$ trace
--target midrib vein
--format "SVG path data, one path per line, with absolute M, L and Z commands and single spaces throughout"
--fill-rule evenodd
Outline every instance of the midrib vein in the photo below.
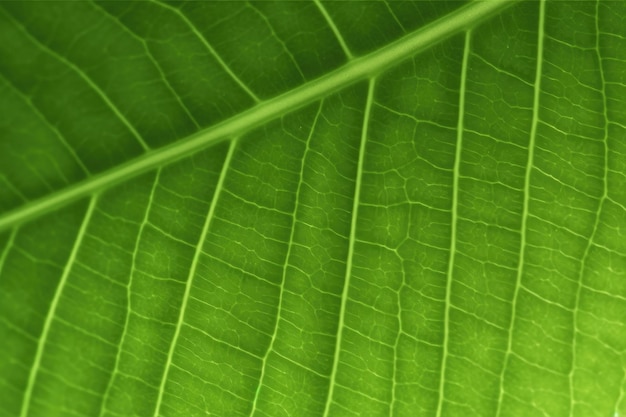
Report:
M 160 385 L 154 413 L 154 417 L 159 416 L 169 372 L 172 364 L 174 354 L 178 341 L 185 316 L 188 301 L 202 250 L 203 244 L 205 242 L 219 199 L 221 192 L 224 188 L 224 184 L 227 172 L 230 166 L 236 146 L 238 140 L 233 140 L 231 143 L 221 171 L 220 175 L 203 227 L 201 234 L 198 241 L 187 279 L 174 335 L 170 345 Z
M 481 21 L 519 1 L 519 0 L 494 0 L 490 1 L 475 1 L 400 39 L 382 48 L 362 57 L 351 60 L 343 66 L 319 78 L 306 83 L 290 91 L 261 103 L 216 125 L 205 129 L 165 147 L 151 151 L 102 173 L 48 195 L 0 216 L 0 231 L 4 230 L 39 216 L 101 190 L 108 188 L 153 169 L 178 160 L 219 142 L 240 135 L 277 117 L 302 107 L 316 100 L 366 78 L 371 77 L 391 67 L 464 29 L 474 26 Z
M 338 370 L 339 360 L 342 344 L 343 332 L 345 325 L 345 319 L 352 269 L 354 249 L 356 238 L 356 231 L 364 162 L 366 144 L 367 140 L 371 109 L 374 100 L 375 78 L 371 78 L 369 82 L 367 101 L 365 107 L 359 152 L 359 156 L 356 174 L 355 186 L 350 231 L 349 244 L 346 265 L 346 270 L 341 299 L 333 364 L 323 417 L 328 417 L 333 399 Z

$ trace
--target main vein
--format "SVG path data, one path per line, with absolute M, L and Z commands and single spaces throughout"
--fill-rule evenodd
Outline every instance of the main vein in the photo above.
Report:
M 457 125 L 457 139 L 453 175 L 453 187 L 451 209 L 450 257 L 449 259 L 446 283 L 444 314 L 444 330 L 442 359 L 440 371 L 438 404 L 436 416 L 441 417 L 443 409 L 443 404 L 445 400 L 445 381 L 450 333 L 450 317 L 452 284 L 455 260 L 456 249 L 458 214 L 458 197 L 460 173 L 460 163 L 462 155 L 462 149 L 464 125 L 466 83 L 472 31 L 468 31 L 465 35 L 464 51 L 463 55 L 461 79 L 459 97 L 459 113 Z
M 371 77 L 397 64 L 434 44 L 476 24 L 519 0 L 493 0 L 491 1 L 475 1 L 412 33 L 382 48 L 362 57 L 350 60 L 347 64 L 317 79 L 308 82 L 286 93 L 260 103 L 251 108 L 216 125 L 210 127 L 168 146 L 148 152 L 109 170 L 22 206 L 0 216 L 0 231 L 7 229 L 56 209 L 76 200 L 117 184 L 163 165 L 173 162 L 219 142 L 242 134 L 277 117 L 302 107 L 331 93 L 366 78 Z
M 224 188 L 225 178 L 237 144 L 237 139 L 231 142 L 225 161 L 223 165 L 215 192 L 199 238 L 189 272 L 182 301 L 175 332 L 170 345 L 164 371 L 162 377 L 154 413 L 154 417 L 158 417 L 159 415 L 165 389 L 172 363 L 175 350 L 184 320 L 186 309 L 190 294 L 203 246 L 207 236 L 209 228 L 214 217 L 217 205 L 221 192 Z
M 74 244 L 53 298 L 40 335 L 33 363 L 29 375 L 22 402 L 20 417 L 24 417 L 28 416 L 31 403 L 31 399 L 39 370 L 40 370 L 43 355 L 52 323 L 55 316 L 59 301 L 61 297 L 84 237 L 89 223 L 97 202 L 97 196 L 92 196 L 81 226 L 79 230 Z
M 506 373 L 512 352 L 513 346 L 513 329 L 517 313 L 517 303 L 522 282 L 523 268 L 525 254 L 527 235 L 527 223 L 529 211 L 530 193 L 530 180 L 531 174 L 534 164 L 534 151 L 539 120 L 539 112 L 543 55 L 545 12 L 545 0 L 540 1 L 538 32 L 537 61 L 534 85 L 533 108 L 533 112 L 529 144 L 528 159 L 525 171 L 523 210 L 520 232 L 521 236 L 520 241 L 520 252 L 518 261 L 515 288 L 513 296 L 511 316 L 507 341 L 507 348 L 505 354 L 504 362 L 500 377 L 500 388 L 498 402 L 496 412 L 496 417 L 501 415 L 505 392 L 504 383 Z

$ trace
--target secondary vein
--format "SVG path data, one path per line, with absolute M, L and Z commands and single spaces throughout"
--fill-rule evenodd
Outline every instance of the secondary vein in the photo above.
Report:
M 33 392 L 37 378 L 48 337 L 56 311 L 64 289 L 80 248 L 97 202 L 97 195 L 90 199 L 89 205 L 78 233 L 73 247 L 56 290 L 43 326 L 42 332 L 38 342 L 36 352 L 25 389 L 21 408 L 20 417 L 24 417 L 28 416 Z
M 252 417 L 257 410 L 261 389 L 265 380 L 269 357 L 271 352 L 275 350 L 275 342 L 277 338 L 280 319 L 283 308 L 284 293 L 288 267 L 291 260 L 291 255 L 296 237 L 296 228 L 298 209 L 301 202 L 301 196 L 302 186 L 304 182 L 304 172 L 307 160 L 307 156 L 310 151 L 310 144 L 315 132 L 315 129 L 323 109 L 324 99 L 319 104 L 316 115 L 307 138 L 305 150 L 301 160 L 300 173 L 293 211 L 291 215 L 292 219 L 291 229 L 287 252 L 285 256 L 285 260 L 282 269 L 281 283 L 279 291 L 279 298 L 276 321 L 275 322 L 270 344 L 262 360 L 261 373 L 258 386 L 252 404 L 250 415 Z
M 171 342 L 163 374 L 155 407 L 154 417 L 158 417 L 159 415 L 169 371 L 171 367 L 175 350 L 184 320 L 186 309 L 197 268 L 203 245 L 206 239 L 217 205 L 221 192 L 224 188 L 225 179 L 238 141 L 234 139 L 231 143 L 221 171 L 217 186 L 205 220 L 201 234 L 199 238 L 189 272 L 174 335 Z
M 443 351 L 440 371 L 438 403 L 436 417 L 442 416 L 443 408 L 443 404 L 445 400 L 445 385 L 449 342 L 450 338 L 450 316 L 452 284 L 455 260 L 456 249 L 458 214 L 458 196 L 460 176 L 460 163 L 462 155 L 463 134 L 464 130 L 465 100 L 466 84 L 472 32 L 468 30 L 465 35 L 465 39 L 462 66 L 462 71 L 459 96 L 459 113 L 457 127 L 457 139 L 453 173 L 453 188 L 451 208 L 450 256 L 448 264 L 445 295 Z
M 538 42 L 536 59 L 537 58 L 534 86 L 533 105 L 533 112 L 529 144 L 528 158 L 525 173 L 523 211 L 520 229 L 520 252 L 518 261 L 515 288 L 512 303 L 511 318 L 507 340 L 507 348 L 505 354 L 504 362 L 500 376 L 500 389 L 496 412 L 496 417 L 500 417 L 505 394 L 504 383 L 505 377 L 513 348 L 513 330 L 515 319 L 517 315 L 517 303 L 522 282 L 523 268 L 525 254 L 527 235 L 527 223 L 529 215 L 530 189 L 530 178 L 534 163 L 534 151 L 537 133 L 537 129 L 539 120 L 539 112 L 542 70 L 545 16 L 545 0 L 541 0 L 539 7 Z
M 342 290 L 340 311 L 337 332 L 333 366 L 330 378 L 330 383 L 323 417 L 328 417 L 333 398 L 338 369 L 339 360 L 345 323 L 345 316 L 348 298 L 352 268 L 354 249 L 356 238 L 356 231 L 362 179 L 365 153 L 371 109 L 374 100 L 375 78 L 371 78 L 369 84 L 367 99 L 363 121 L 358 164 L 356 175 L 352 214 L 347 261 L 343 290 Z

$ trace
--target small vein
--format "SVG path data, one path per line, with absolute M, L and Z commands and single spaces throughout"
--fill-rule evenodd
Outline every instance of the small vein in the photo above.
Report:
M 395 21 L 402 30 L 403 32 L 404 33 L 408 32 L 407 31 L 405 27 L 402 23 L 397 16 L 397 15 L 391 7 L 389 1 L 383 0 L 383 2 L 385 6 Z
M 524 194 L 522 218 L 520 229 L 520 251 L 518 261 L 515 286 L 512 303 L 511 317 L 507 339 L 507 346 L 505 354 L 504 362 L 500 376 L 500 386 L 499 395 L 495 417 L 499 417 L 502 412 L 502 406 L 505 392 L 504 385 L 504 381 L 511 355 L 513 354 L 513 331 L 515 319 L 517 315 L 517 303 L 522 285 L 522 278 L 525 253 L 527 245 L 527 223 L 529 216 L 530 192 L 530 179 L 534 164 L 534 155 L 539 119 L 539 112 L 543 57 L 545 14 L 545 0 L 541 0 L 539 4 L 539 15 L 537 49 L 537 60 L 534 85 L 533 110 L 527 164 L 525 168 Z
M 273 26 L 265 14 L 261 12 L 255 4 L 251 2 L 247 2 L 246 5 L 247 6 L 255 11 L 265 22 L 267 26 L 272 33 L 275 38 L 281 45 L 283 49 L 297 70 L 301 77 L 303 81 L 306 81 L 306 78 L 302 69 L 293 54 L 282 39 L 278 35 L 274 29 Z
M 186 311 L 187 304 L 202 251 L 202 247 L 207 237 L 209 228 L 214 217 L 216 208 L 221 192 L 223 189 L 227 171 L 228 171 L 238 140 L 235 139 L 231 141 L 229 149 L 221 171 L 217 186 L 200 236 L 196 248 L 189 272 L 174 335 L 170 345 L 166 362 L 160 385 L 157 401 L 155 406 L 154 417 L 159 417 L 166 383 L 168 379 L 169 371 L 171 369 L 174 352 L 179 338 Z
M 4 192 L 9 191 L 15 196 L 16 196 L 24 203 L 29 202 L 29 198 L 24 195 L 20 189 L 13 184 L 9 178 L 2 174 L 0 174 L 0 182 L 3 183 L 2 187 Z M 0 230 L 2 229 L 0 226 Z
M 92 3 L 94 7 L 98 8 L 109 17 L 124 31 L 141 43 L 144 50 L 148 58 L 159 72 L 165 86 L 170 92 L 193 123 L 198 130 L 200 125 L 190 110 L 184 102 L 181 95 L 180 95 L 169 81 L 162 67 L 152 53 L 148 45 L 147 41 L 139 36 L 117 16 L 112 15 L 109 11 L 99 4 L 95 3 Z
M 323 417 L 329 417 L 330 407 L 333 401 L 334 389 L 337 383 L 337 376 L 339 360 L 341 349 L 343 332 L 345 325 L 345 319 L 347 307 L 355 244 L 356 240 L 356 231 L 359 205 L 364 163 L 365 153 L 371 109 L 374 101 L 374 94 L 376 79 L 370 77 L 367 99 L 363 121 L 362 131 L 354 195 L 349 242 L 346 270 L 341 298 L 341 303 L 337 330 L 336 341 L 333 364 Z
M 603 61 L 600 52 L 600 36 L 601 32 L 599 27 L 600 1 L 596 1 L 596 38 L 595 51 L 597 56 L 598 66 L 598 70 L 602 86 L 603 110 L 603 138 L 602 138 L 604 154 L 603 173 L 603 192 L 600 198 L 591 235 L 587 240 L 587 244 L 581 260 L 579 276 L 577 282 L 577 288 L 573 310 L 572 362 L 570 371 L 568 375 L 570 402 L 570 416 L 574 415 L 574 408 L 572 405 L 576 403 L 574 387 L 575 383 L 574 378 L 577 357 L 576 352 L 576 345 L 578 341 L 578 315 L 583 284 L 584 274 L 590 254 L 592 248 L 599 229 L 601 215 L 604 204 L 608 197 L 608 175 L 609 153 L 608 141 L 609 121 L 607 114 L 608 105 L 606 91 L 606 80 L 603 67 Z
M 16 227 L 11 230 L 11 231 L 10 235 L 5 247 L 0 256 L 0 276 L 2 276 L 3 269 L 7 258 L 8 258 L 8 255 L 12 248 L 15 241 L 15 238 L 20 227 Z
M 131 270 L 126 288 L 126 301 L 127 305 L 122 336 L 121 336 L 113 372 L 110 377 L 102 399 L 100 417 L 106 412 L 106 405 L 112 388 L 114 384 L 114 378 L 120 371 L 120 366 L 121 356 L 128 332 L 130 317 L 132 311 L 131 300 L 133 279 L 134 273 L 136 269 L 137 257 L 140 242 L 149 218 L 150 209 L 153 204 L 155 192 L 158 184 L 161 172 L 161 168 L 159 168 L 153 182 L 149 199 L 142 222 L 139 228 L 132 256 L 131 266 Z
M 291 225 L 291 229 L 287 253 L 285 257 L 285 261 L 282 267 L 282 276 L 279 293 L 278 311 L 270 344 L 262 360 L 261 375 L 259 381 L 259 385 L 256 391 L 251 410 L 250 415 L 252 417 L 257 408 L 257 404 L 266 374 L 265 373 L 270 353 L 275 350 L 274 346 L 278 332 L 278 325 L 280 320 L 280 316 L 283 306 L 283 296 L 287 273 L 292 249 L 294 245 L 297 216 L 297 212 L 300 200 L 300 196 L 303 182 L 304 168 L 306 166 L 307 158 L 310 148 L 310 144 L 322 110 L 324 101 L 321 100 L 307 139 L 306 146 L 300 167 L 300 178 L 296 192 L 294 208 L 291 214 L 293 220 Z
M 343 51 L 346 56 L 349 60 L 353 60 L 354 56 L 350 50 L 341 33 L 335 24 L 332 18 L 320 0 L 314 0 L 314 2 L 318 8 L 333 32 Z
M 54 134 L 62 145 L 74 159 L 77 164 L 85 174 L 90 175 L 91 173 L 85 165 L 54 124 L 50 122 L 46 115 L 38 108 L 32 99 L 16 87 L 1 73 L 0 77 L 5 80 L 10 89 L 14 91 L 29 107 L 33 112 Z
M 183 22 L 190 28 L 192 32 L 208 50 L 222 68 L 256 103 L 260 103 L 261 101 L 255 93 L 236 75 L 198 29 L 193 22 L 188 19 L 185 13 L 180 10 L 169 5 L 155 0 L 150 0 L 154 3 L 159 5 L 164 8 L 169 10 L 178 15 Z
M 472 31 L 470 30 L 465 33 L 465 38 L 459 98 L 459 115 L 457 125 L 457 139 L 453 175 L 453 190 L 451 208 L 450 256 L 448 264 L 446 283 L 444 321 L 444 334 L 442 343 L 443 349 L 439 381 L 439 393 L 436 417 L 442 417 L 443 405 L 445 399 L 445 379 L 447 367 L 447 359 L 449 355 L 448 348 L 450 341 L 450 317 L 452 282 L 454 269 L 456 249 L 458 214 L 458 202 L 460 171 L 460 164 L 462 155 L 464 123 L 465 105 L 466 84 L 470 51 Z
M 73 248 L 67 261 L 62 275 L 49 308 L 37 346 L 34 359 L 24 391 L 20 414 L 20 417 L 24 417 L 28 416 L 33 392 L 41 366 L 41 363 L 48 337 L 56 312 L 61 297 L 81 245 L 96 205 L 97 201 L 97 196 L 92 196 L 90 201 L 82 223 L 77 235 Z
M 43 43 L 37 38 L 31 34 L 25 26 L 11 15 L 3 11 L 15 24 L 18 29 L 29 39 L 36 44 L 44 51 L 58 60 L 74 71 L 105 103 L 109 108 L 126 127 L 137 141 L 142 147 L 144 151 L 150 150 L 150 148 L 136 129 L 111 100 L 105 92 L 82 70 L 73 63 Z

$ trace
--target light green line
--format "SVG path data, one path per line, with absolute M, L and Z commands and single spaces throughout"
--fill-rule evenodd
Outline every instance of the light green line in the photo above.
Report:
M 539 120 L 539 111 L 542 73 L 543 53 L 545 18 L 545 0 L 540 0 L 539 13 L 537 48 L 537 53 L 536 57 L 537 61 L 534 84 L 533 112 L 529 142 L 528 159 L 525 172 L 523 211 L 520 229 L 520 252 L 518 260 L 516 279 L 512 303 L 511 318 L 507 340 L 507 348 L 505 353 L 504 362 L 500 376 L 500 385 L 498 402 L 495 417 L 501 417 L 505 391 L 504 383 L 508 366 L 513 349 L 513 329 L 517 313 L 517 303 L 522 285 L 522 278 L 527 236 L 527 223 L 529 215 L 530 189 L 530 178 L 534 163 L 534 151 L 537 133 L 537 128 Z
M 358 165 L 356 175 L 352 213 L 348 251 L 346 265 L 346 270 L 341 298 L 341 303 L 338 324 L 333 364 L 323 417 L 328 417 L 333 399 L 338 370 L 339 360 L 341 350 L 349 290 L 352 273 L 353 256 L 356 239 L 356 232 L 362 180 L 366 145 L 368 136 L 368 130 L 372 105 L 374 101 L 375 78 L 371 78 L 369 84 L 367 99 L 363 120 L 359 153 Z
M 4 80 L 9 89 L 11 89 L 15 95 L 19 96 L 19 97 L 47 129 L 52 132 L 54 136 L 58 139 L 61 145 L 70 155 L 81 169 L 85 175 L 91 175 L 90 170 L 85 165 L 76 152 L 71 146 L 55 125 L 49 121 L 36 105 L 32 98 L 25 94 L 11 83 L 4 75 L 0 74 L 0 78 Z
M 84 237 L 89 223 L 97 202 L 97 197 L 93 196 L 90 201 L 89 205 L 78 233 L 73 247 L 56 290 L 43 326 L 41 335 L 39 338 L 35 355 L 30 371 L 22 402 L 20 417 L 26 417 L 28 416 L 31 403 L 31 399 L 34 388 L 41 365 L 42 358 L 54 317 L 61 297 Z
M 220 66 L 239 86 L 243 90 L 257 103 L 261 102 L 257 95 L 233 72 L 227 64 L 198 29 L 194 23 L 187 18 L 186 14 L 179 9 L 160 1 L 150 0 L 154 3 L 169 10 L 180 18 L 190 29 L 196 37 L 211 54 L 216 60 Z
M 242 134 L 279 116 L 300 108 L 333 92 L 379 73 L 397 64 L 434 44 L 476 24 L 519 0 L 494 0 L 490 1 L 475 1 L 405 37 L 368 55 L 353 60 L 328 74 L 281 95 L 261 103 L 229 119 L 170 145 L 147 153 L 105 172 L 32 202 L 0 216 L 0 231 L 37 217 L 95 192 L 108 188 L 160 166 L 173 162 L 219 142 Z
M 238 141 L 233 139 L 223 165 L 220 175 L 204 224 L 201 234 L 198 241 L 187 279 L 184 293 L 174 335 L 171 341 L 165 366 L 161 381 L 154 413 L 154 417 L 159 417 L 166 385 L 173 360 L 174 353 L 179 339 L 186 312 L 188 302 L 202 251 L 203 245 L 206 240 L 212 221 L 215 216 L 215 212 L 221 193 L 224 188 L 225 178 L 234 154 Z
M 12 229 L 8 240 L 6 245 L 1 255 L 0 256 L 0 275 L 2 273 L 6 259 L 14 244 L 16 235 L 17 235 L 18 229 L 19 228 L 16 228 Z
M 317 6 L 323 16 L 334 34 L 342 49 L 344 53 L 348 59 L 353 59 L 354 57 L 343 37 L 341 33 L 335 24 L 332 18 L 327 11 L 325 7 L 320 0 L 314 0 L 314 2 Z
M 79 67 L 57 52 L 45 44 L 31 33 L 28 28 L 10 14 L 6 12 L 2 12 L 17 25 L 16 26 L 28 39 L 34 43 L 41 49 L 61 62 L 74 71 L 100 98 L 107 106 L 111 112 L 115 114 L 119 121 L 124 125 L 145 151 L 149 151 L 150 148 L 143 138 L 133 125 L 120 110 L 114 102 L 109 97 L 104 90 L 102 90 L 98 84 L 92 80 L 90 76 Z
M 291 229 L 287 252 L 285 258 L 282 268 L 281 283 L 279 291 L 279 298 L 276 321 L 275 321 L 270 344 L 262 359 L 261 374 L 259 378 L 259 384 L 256 390 L 249 417 L 253 417 L 258 408 L 261 389 L 265 380 L 269 357 L 271 352 L 275 351 L 275 342 L 277 338 L 281 314 L 284 307 L 284 301 L 285 285 L 287 278 L 287 272 L 290 264 L 292 251 L 296 240 L 297 222 L 298 209 L 300 209 L 302 188 L 304 181 L 304 174 L 307 158 L 310 152 L 311 142 L 319 122 L 325 100 L 321 100 L 317 112 L 310 129 L 302 159 L 301 158 L 300 172 L 293 210 L 291 214 L 292 222 L 290 229 Z
M 468 31 L 465 35 L 464 50 L 463 54 L 461 79 L 459 97 L 459 113 L 457 125 L 457 139 L 453 172 L 453 187 L 451 209 L 450 256 L 448 265 L 445 296 L 444 317 L 444 325 L 443 350 L 440 371 L 438 404 L 437 409 L 436 416 L 441 417 L 443 414 L 443 405 L 445 401 L 445 387 L 447 364 L 447 359 L 449 355 L 450 331 L 450 317 L 452 284 L 454 269 L 456 249 L 458 214 L 458 196 L 460 176 L 460 169 L 462 154 L 464 125 L 466 84 L 472 32 Z
M 131 269 L 126 286 L 126 310 L 124 320 L 124 324 L 118 348 L 113 372 L 109 378 L 107 385 L 102 398 L 99 417 L 102 417 L 107 414 L 107 404 L 114 385 L 116 376 L 120 373 L 120 365 L 122 358 L 123 350 L 126 343 L 132 309 L 132 297 L 133 281 L 137 268 L 137 261 L 141 240 L 144 236 L 146 227 L 149 223 L 149 218 L 151 210 L 154 205 L 156 191 L 160 181 L 161 169 L 158 169 L 154 178 L 147 206 L 144 212 L 144 216 L 140 225 L 132 254 L 131 263 Z
M 579 328 L 579 315 L 581 299 L 585 273 L 589 263 L 589 259 L 600 229 L 602 212 L 605 203 L 608 199 L 609 193 L 609 183 L 608 168 L 610 159 L 609 152 L 609 128 L 610 120 L 607 112 L 609 107 L 606 89 L 607 84 L 602 60 L 600 41 L 601 31 L 599 26 L 600 4 L 600 0 L 596 1 L 596 41 L 595 50 L 598 62 L 598 72 L 600 77 L 602 88 L 601 87 L 603 102 L 603 135 L 602 140 L 604 151 L 603 176 L 602 180 L 603 184 L 602 191 L 595 216 L 593 228 L 581 260 L 574 306 L 573 311 L 573 322 L 572 351 L 571 367 L 568 376 L 568 380 L 570 399 L 569 405 L 570 409 L 568 415 L 573 417 L 575 409 L 574 404 L 581 401 L 576 399 L 575 382 L 575 375 L 577 360 L 577 351 Z M 616 411 L 614 415 L 618 415 L 619 398 L 615 408 Z M 620 397 L 625 393 L 621 390 Z

